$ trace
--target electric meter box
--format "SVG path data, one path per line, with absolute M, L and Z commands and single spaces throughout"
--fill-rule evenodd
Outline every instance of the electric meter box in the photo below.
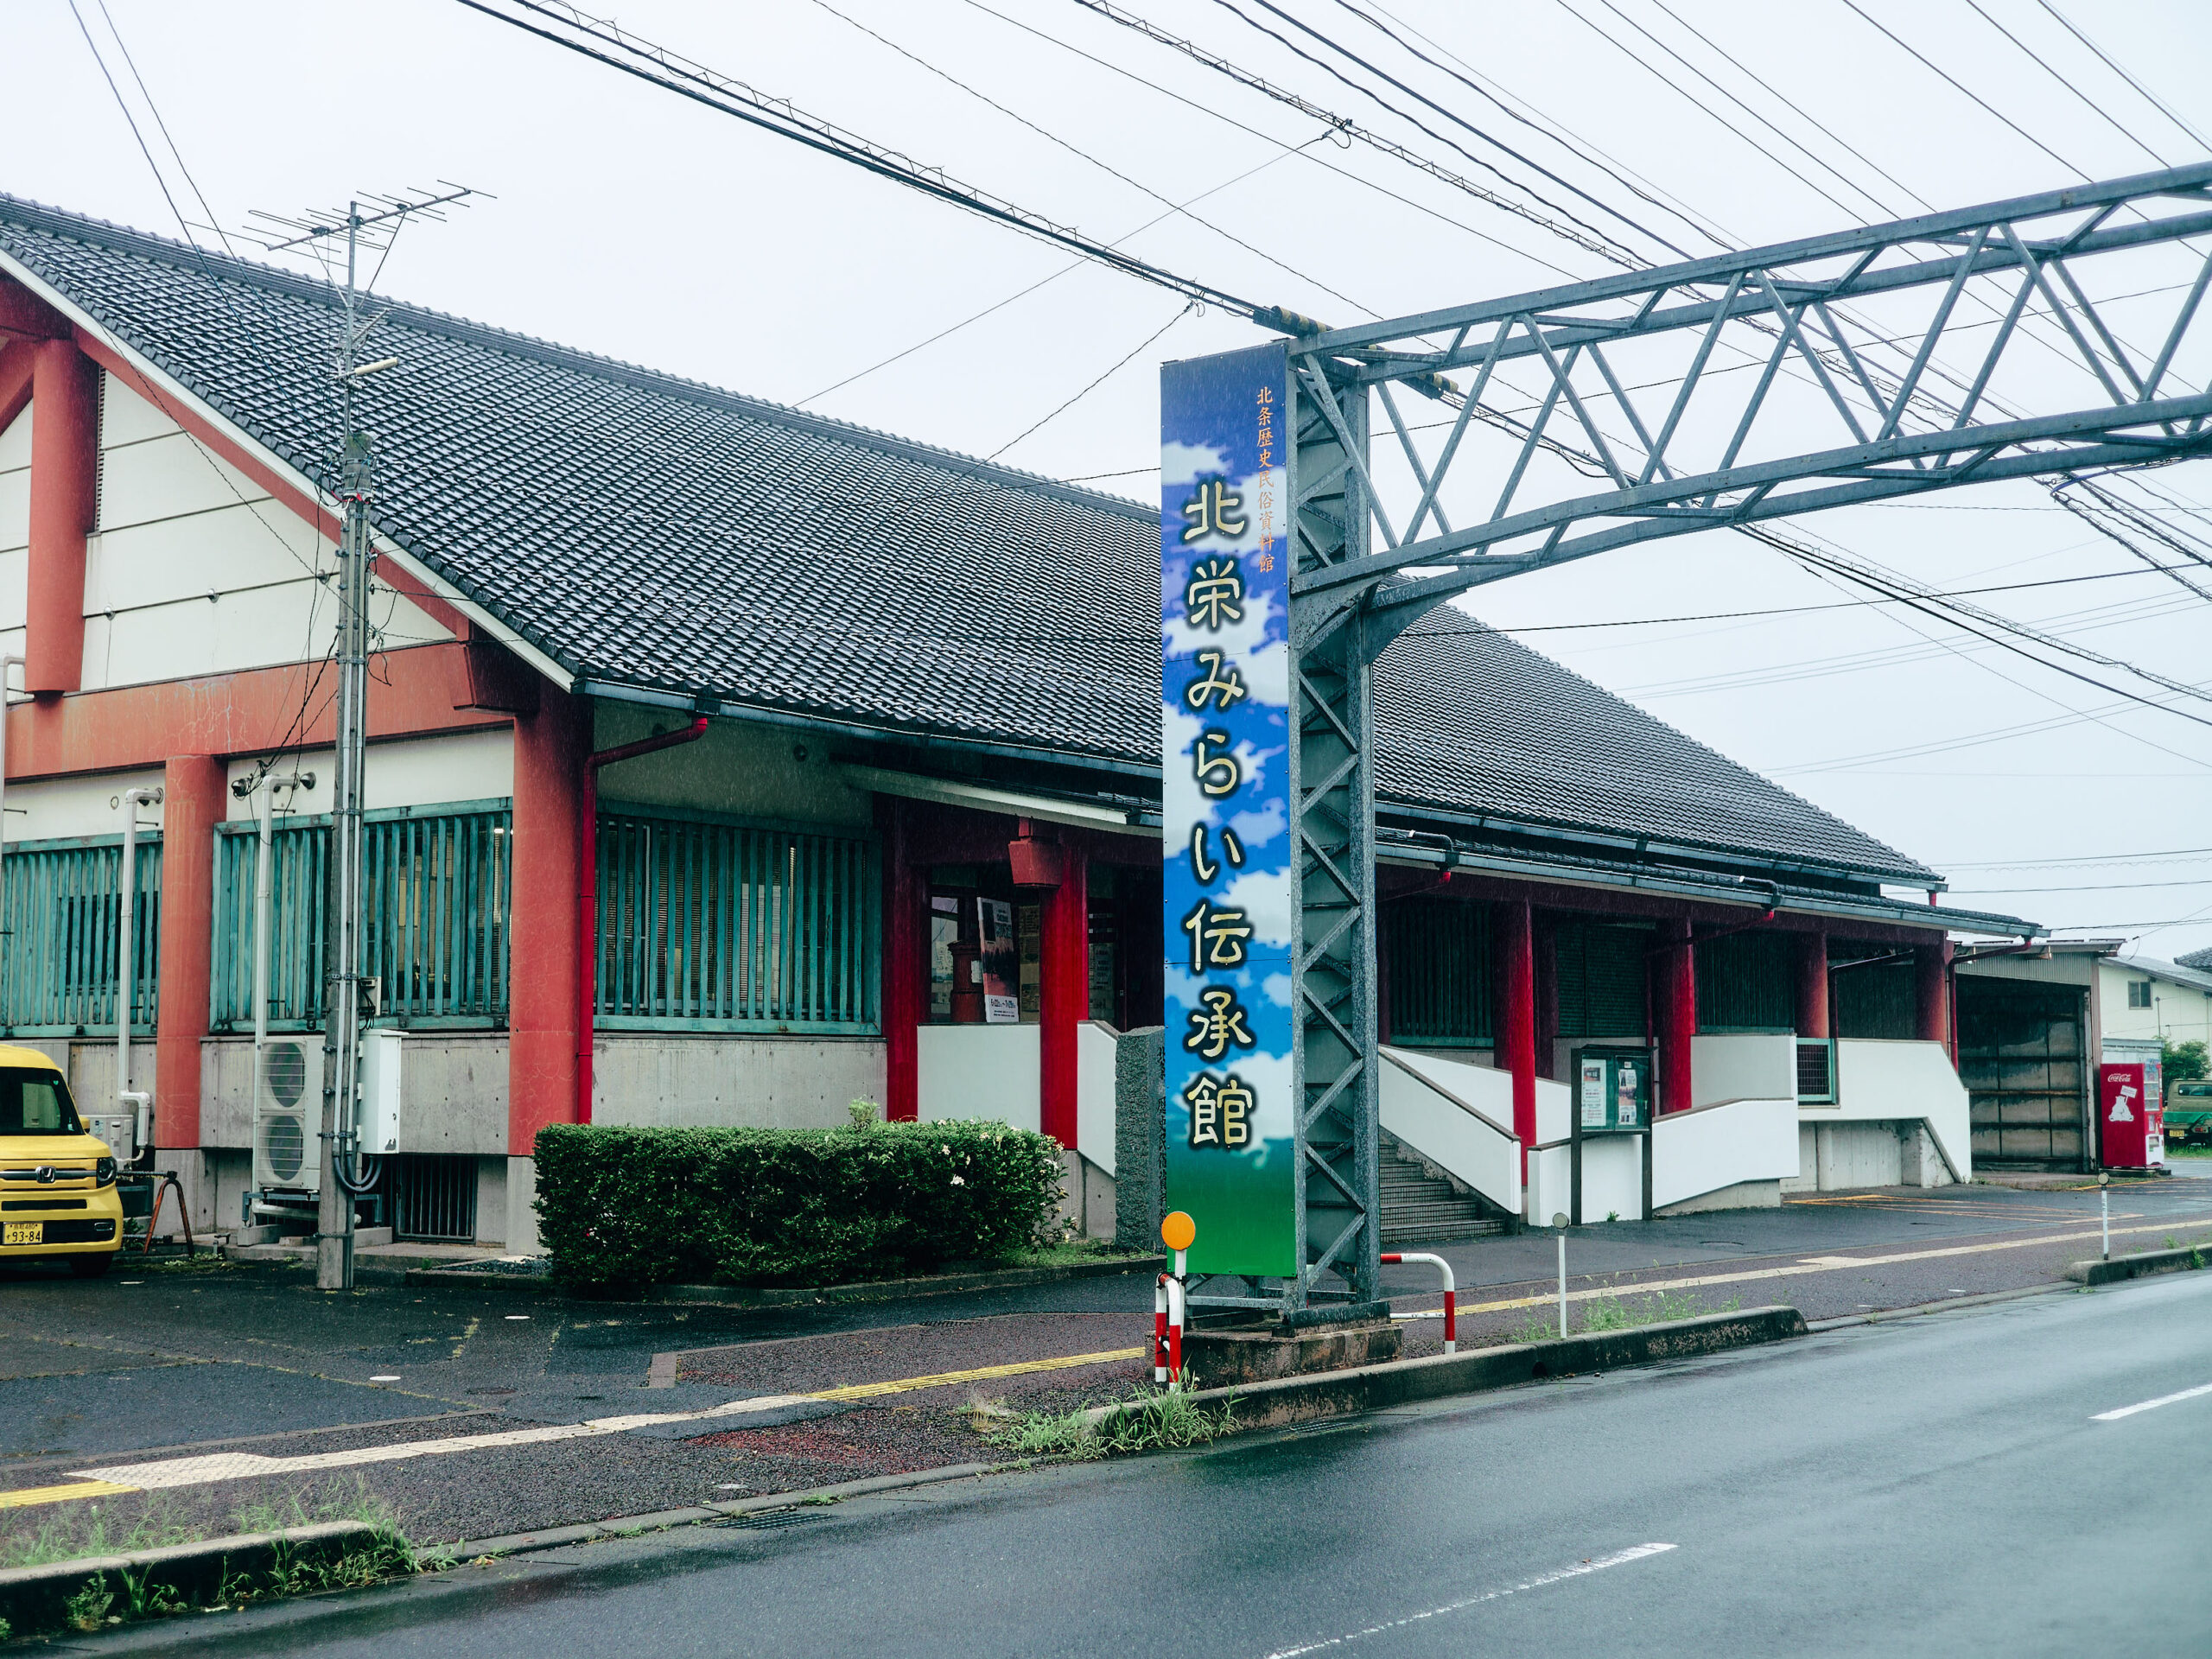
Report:
M 1642 1134 L 1648 1128 L 1652 1108 L 1654 1059 L 1651 1051 L 1618 1048 L 1585 1048 L 1573 1051 L 1575 1129 L 1583 1137 L 1616 1134 Z
M 404 1133 L 404 1032 L 389 1028 L 372 1028 L 363 1031 L 361 1046 L 359 1150 L 365 1155 L 382 1155 L 399 1151 Z

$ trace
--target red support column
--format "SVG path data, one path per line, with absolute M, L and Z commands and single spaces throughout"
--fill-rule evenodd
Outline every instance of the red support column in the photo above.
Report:
M 1655 959 L 1659 974 L 1659 1060 L 1662 1110 L 1669 1113 L 1688 1110 L 1694 1103 L 1692 1063 L 1693 1042 L 1696 1028 L 1694 967 L 1692 925 L 1687 918 L 1668 924 L 1663 932 L 1668 943 Z
M 221 759 L 186 755 L 168 760 L 163 780 L 159 1001 L 156 1014 L 156 1092 L 154 1137 L 158 1149 L 196 1149 L 200 1144 L 200 1048 L 209 1024 L 213 850 L 216 827 L 224 817 L 228 771 Z
M 1497 1064 L 1511 1076 L 1512 1128 L 1522 1146 L 1522 1180 L 1526 1181 L 1528 1149 L 1537 1139 L 1536 1106 L 1535 960 L 1532 909 L 1527 901 L 1504 901 L 1493 906 L 1495 969 L 1497 987 Z
M 1799 948 L 1796 1028 L 1797 1036 L 1827 1039 L 1831 1034 L 1827 935 L 1822 931 L 1799 936 Z
M 32 455 L 29 486 L 25 689 L 36 695 L 76 691 L 81 685 L 86 539 L 93 525 L 98 448 L 97 368 L 68 339 L 39 340 L 33 349 Z
M 509 989 L 510 1005 L 509 1153 L 515 1157 L 531 1156 L 537 1131 L 548 1123 L 570 1122 L 575 1113 L 575 1042 L 579 988 L 582 772 L 589 745 L 588 704 L 547 687 L 537 714 L 515 720 Z
M 899 797 L 878 796 L 877 819 L 885 861 L 880 1003 L 880 1023 L 886 1054 L 886 1116 L 891 1122 L 915 1122 L 918 1110 L 918 1035 L 925 1009 L 924 909 L 927 887 L 921 873 L 911 862 L 908 804 Z
M 1939 944 L 1915 946 L 1914 952 L 1916 976 L 1916 1033 L 1920 1039 L 1948 1044 L 1950 1031 L 1948 985 L 1952 946 L 1948 939 Z
M 1040 950 L 1040 1128 L 1068 1149 L 1077 1144 L 1077 1048 L 1079 1024 L 1089 1016 L 1087 857 L 1081 846 L 1063 848 L 1063 874 L 1059 887 L 1045 890 L 1042 907 Z

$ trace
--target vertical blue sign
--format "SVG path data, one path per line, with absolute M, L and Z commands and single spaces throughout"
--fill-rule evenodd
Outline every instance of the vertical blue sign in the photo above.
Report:
M 1288 588 L 1292 564 L 1287 474 L 1288 354 L 1281 342 L 1162 366 L 1163 817 L 1167 1205 L 1194 1217 L 1193 1272 L 1286 1277 L 1297 1272 L 1291 968 L 1294 867 L 1288 834 Z

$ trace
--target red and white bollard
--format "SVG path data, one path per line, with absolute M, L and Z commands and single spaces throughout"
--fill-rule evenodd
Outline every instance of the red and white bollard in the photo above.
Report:
M 1173 1393 L 1183 1388 L 1182 1344 L 1187 1307 L 1187 1251 L 1195 1236 L 1195 1224 L 1185 1212 L 1173 1211 L 1162 1221 L 1161 1236 L 1173 1255 L 1173 1272 L 1159 1276 L 1155 1295 L 1154 1382 Z
M 1450 1264 L 1442 1256 L 1427 1253 L 1384 1253 L 1378 1257 L 1381 1263 L 1428 1262 L 1439 1268 L 1443 1278 L 1444 1351 L 1448 1355 L 1456 1352 L 1456 1304 L 1454 1276 Z

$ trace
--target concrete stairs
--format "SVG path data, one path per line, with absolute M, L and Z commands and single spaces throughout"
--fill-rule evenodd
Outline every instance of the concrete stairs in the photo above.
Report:
M 1388 1131 L 1382 1132 L 1379 1177 L 1382 1244 L 1387 1248 L 1402 1244 L 1450 1242 L 1503 1233 L 1508 1230 L 1508 1218 L 1475 1192 Z

